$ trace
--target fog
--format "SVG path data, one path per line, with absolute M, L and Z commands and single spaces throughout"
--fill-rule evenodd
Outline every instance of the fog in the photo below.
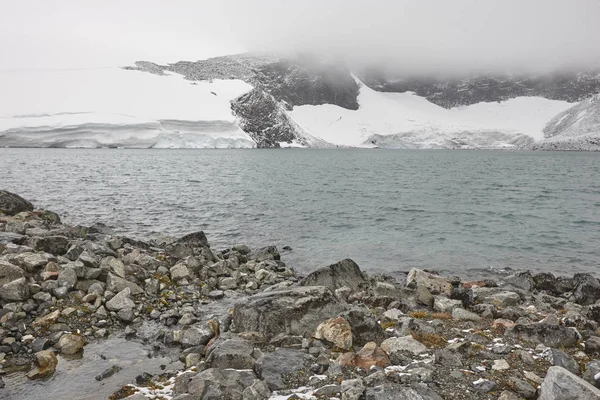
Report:
M 600 1 L 596 0 L 484 0 L 370 0 L 226 0 L 222 1 L 186 0 L 167 2 L 156 0 L 51 0 L 0 0 L 0 70 L 27 68 L 86 68 L 129 64 L 136 60 L 149 60 L 163 63 L 198 59 L 246 51 L 312 52 L 326 58 L 344 61 L 354 66 L 378 65 L 403 73 L 428 73 L 444 74 L 469 71 L 546 71 L 564 68 L 594 67 L 600 65 Z
M 247 49 L 307 50 L 356 63 L 385 65 L 408 72 L 442 72 L 474 70 L 515 71 L 528 70 L 545 71 L 570 67 L 600 66 L 600 0 L 421 0 L 417 1 L 397 0 L 317 0 L 287 1 L 275 6 L 273 1 L 254 0 L 236 5 L 236 32 Z

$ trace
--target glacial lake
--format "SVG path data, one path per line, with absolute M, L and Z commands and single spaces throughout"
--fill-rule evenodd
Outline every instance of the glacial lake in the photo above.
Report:
M 240 242 L 256 247 L 272 244 L 293 249 L 282 253 L 282 259 L 302 273 L 344 258 L 352 258 L 366 271 L 396 274 L 417 266 L 463 277 L 481 277 L 506 268 L 551 272 L 565 275 L 580 272 L 597 272 L 600 267 L 600 153 L 553 152 L 347 149 L 327 150 L 284 149 L 242 150 L 16 149 L 1 148 L 0 153 L 0 188 L 19 193 L 39 207 L 57 211 L 66 223 L 79 224 L 103 222 L 119 233 L 139 238 L 181 235 L 203 229 L 216 250 Z

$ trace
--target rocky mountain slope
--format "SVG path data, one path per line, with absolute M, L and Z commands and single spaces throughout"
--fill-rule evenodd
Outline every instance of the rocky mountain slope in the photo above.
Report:
M 577 104 L 571 108 L 559 114 L 550 121 L 544 129 L 545 139 L 533 145 L 534 149 L 555 150 L 600 150 L 600 95 L 596 95 Z

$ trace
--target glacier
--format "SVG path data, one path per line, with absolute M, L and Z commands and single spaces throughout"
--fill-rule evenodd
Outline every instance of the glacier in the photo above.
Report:
M 253 86 L 241 80 L 217 80 L 201 82 L 192 82 L 175 73 L 167 73 L 160 76 L 115 67 L 109 68 L 65 70 L 26 70 L 0 73 L 0 85 L 5 89 L 0 97 L 0 146 L 17 147 L 94 147 L 175 148 L 251 148 L 257 146 L 251 137 L 239 128 L 238 119 L 233 115 L 230 104 L 232 100 L 250 91 Z

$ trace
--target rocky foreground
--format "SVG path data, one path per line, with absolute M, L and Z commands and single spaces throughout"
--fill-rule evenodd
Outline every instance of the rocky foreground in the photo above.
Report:
M 12 193 L 0 190 L 0 376 L 18 370 L 26 370 L 28 379 L 51 379 L 59 362 L 85 351 L 86 344 L 123 333 L 134 341 L 138 327 L 151 320 L 161 327 L 148 345 L 155 349 L 178 348 L 184 366 L 180 372 L 161 375 L 143 374 L 113 394 L 111 399 L 318 399 L 339 398 L 348 400 L 523 399 L 600 399 L 600 282 L 589 273 L 567 277 L 519 272 L 500 281 L 464 282 L 413 268 L 402 281 L 387 276 L 368 276 L 351 260 L 344 260 L 301 277 L 282 262 L 275 246 L 254 250 L 240 244 L 218 252 L 210 247 L 202 231 L 177 239 L 145 242 L 117 236 L 102 224 L 89 227 L 64 225 L 54 212 L 34 209 L 32 204 Z M 212 305 L 238 299 L 231 309 L 207 318 L 205 310 Z M 108 381 L 122 369 L 115 364 L 95 378 Z M 78 393 L 65 393 L 63 399 L 79 399 Z

